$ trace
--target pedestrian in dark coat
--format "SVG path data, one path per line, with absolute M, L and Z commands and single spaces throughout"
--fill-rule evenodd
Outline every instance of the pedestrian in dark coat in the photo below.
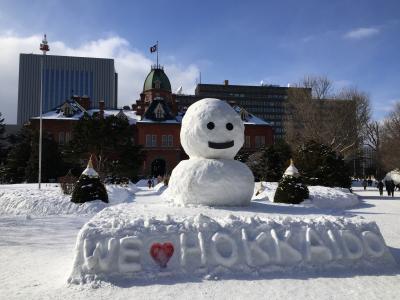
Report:
M 392 196 L 393 198 L 394 194 L 394 191 L 395 187 L 394 182 L 393 180 L 386 180 L 385 182 L 386 190 L 388 194 L 388 196 Z
M 377 187 L 379 190 L 380 196 L 384 195 L 383 194 L 383 191 L 384 185 L 382 181 L 380 180 L 377 185 Z
M 362 185 L 364 188 L 365 191 L 367 186 L 367 181 L 365 178 L 362 182 Z
M 391 192 L 390 188 L 390 184 L 389 180 L 385 180 L 385 186 L 388 196 L 390 196 Z
M 395 185 L 393 180 L 388 181 L 390 182 L 390 193 L 389 197 L 391 195 L 393 198 L 394 196 Z

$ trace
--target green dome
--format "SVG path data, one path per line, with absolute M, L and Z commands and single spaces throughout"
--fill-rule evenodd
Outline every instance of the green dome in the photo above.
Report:
M 159 89 L 166 90 L 170 92 L 171 92 L 171 85 L 169 80 L 167 76 L 162 68 L 158 67 L 159 68 L 152 68 L 151 72 L 147 75 L 143 88 L 143 92 L 148 90 L 155 89 Z

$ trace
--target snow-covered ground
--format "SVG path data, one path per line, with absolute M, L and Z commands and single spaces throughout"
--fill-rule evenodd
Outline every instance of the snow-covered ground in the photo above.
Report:
M 134 201 L 134 194 L 137 190 L 137 187 L 131 183 L 124 187 L 116 185 L 107 185 L 106 187 L 109 197 L 109 204 L 99 201 L 88 202 L 80 205 L 70 202 L 70 196 L 62 194 L 58 184 L 43 184 L 42 189 L 38 190 L 37 186 L 32 184 L 0 185 L 0 215 L 24 215 L 28 217 L 32 215 L 37 216 L 62 215 L 92 215 L 111 205 L 123 203 L 128 203 Z
M 83 212 L 77 211 L 60 217 L 58 209 L 49 214 L 41 209 L 32 210 L 27 203 L 43 200 L 33 185 L 28 189 L 31 195 L 26 193 L 26 186 L 3 186 L 0 190 L 0 245 L 0 299 L 122 299 L 132 298 L 137 299 L 244 299 L 279 299 L 283 298 L 294 299 L 396 299 L 400 290 L 400 268 L 388 271 L 366 272 L 348 270 L 344 272 L 309 272 L 265 277 L 261 279 L 249 278 L 216 280 L 190 279 L 177 281 L 166 278 L 137 285 L 118 285 L 105 284 L 95 289 L 89 285 L 68 285 L 66 281 L 71 270 L 77 233 L 84 223 L 88 221 L 96 210 Z M 356 206 L 347 210 L 319 208 L 312 205 L 303 205 L 295 206 L 267 203 L 256 201 L 253 206 L 258 210 L 263 203 L 272 217 L 305 217 L 310 218 L 326 215 L 353 217 L 358 216 L 377 223 L 386 242 L 396 260 L 400 263 L 400 227 L 398 223 L 400 216 L 400 197 L 379 197 L 377 189 L 371 188 L 365 192 L 356 186 L 355 191 L 361 198 L 361 202 Z M 152 202 L 158 201 L 163 189 L 161 185 L 152 190 L 142 187 L 130 199 L 125 198 L 123 191 L 118 191 L 121 195 L 110 197 L 125 202 L 133 201 L 145 210 Z M 3 201 L 8 201 L 8 208 L 10 203 L 6 196 L 11 194 L 18 197 L 18 188 L 20 195 L 27 198 L 16 207 L 4 209 Z M 46 197 L 50 197 L 52 192 L 49 186 Z M 53 187 L 53 198 L 57 193 Z M 37 204 L 32 207 L 44 207 Z M 247 213 L 252 212 L 250 206 Z

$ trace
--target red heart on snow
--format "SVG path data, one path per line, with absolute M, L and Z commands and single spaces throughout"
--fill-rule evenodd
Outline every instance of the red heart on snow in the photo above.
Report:
M 160 265 L 160 267 L 164 268 L 166 267 L 169 260 L 172 256 L 174 252 L 174 247 L 172 243 L 168 242 L 164 243 L 165 244 L 155 243 L 153 244 L 150 249 L 150 254 L 155 261 Z

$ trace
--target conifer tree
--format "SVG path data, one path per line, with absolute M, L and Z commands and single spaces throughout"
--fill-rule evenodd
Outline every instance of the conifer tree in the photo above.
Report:
M 92 162 L 92 157 L 90 157 L 87 167 L 82 173 L 75 185 L 72 193 L 71 202 L 77 203 L 79 204 L 91 201 L 98 200 L 108 203 L 108 195 L 106 189 L 104 185 L 100 180 L 98 173 L 94 170 Z
M 132 137 L 132 129 L 127 119 L 116 116 L 110 116 L 103 118 L 96 114 L 92 116 L 85 114 L 82 118 L 75 126 L 73 130 L 73 137 L 69 146 L 65 148 L 65 157 L 71 168 L 75 162 L 80 160 L 89 153 L 92 153 L 97 163 L 97 170 L 102 178 L 106 176 L 125 177 L 132 179 L 136 177 L 138 169 L 140 168 L 143 155 L 142 150 L 140 146 L 135 146 Z
M 291 164 L 286 170 L 283 176 L 279 182 L 278 187 L 275 193 L 274 202 L 293 204 L 298 204 L 300 203 L 309 197 L 309 192 L 307 186 L 303 182 L 301 177 L 297 169 L 294 165 L 291 159 Z
M 66 169 L 62 160 L 61 154 L 58 148 L 58 145 L 50 134 L 44 132 L 42 143 L 42 163 L 41 182 L 49 182 L 50 179 L 56 181 L 58 177 L 62 176 L 66 173 Z M 38 174 L 39 142 L 39 133 L 35 131 L 31 133 L 31 152 L 26 166 L 25 177 L 27 182 L 37 182 L 38 178 Z
M 29 130 L 23 127 L 14 137 L 13 146 L 8 153 L 6 160 L 4 164 L 0 170 L 0 181 L 6 183 L 20 183 L 26 181 L 25 174 L 26 166 L 30 156 L 31 150 L 31 134 Z
M 333 187 L 337 187 L 350 188 L 351 184 L 351 174 L 350 169 L 344 160 L 343 156 L 337 154 L 328 146 L 312 141 L 311 141 L 301 146 L 295 154 L 296 163 L 301 172 L 305 182 L 311 185 L 319 185 Z
M 279 181 L 282 176 L 284 172 L 288 162 L 291 156 L 291 150 L 289 145 L 283 141 L 280 141 L 275 144 L 268 146 L 260 151 L 253 154 L 249 156 L 246 163 L 252 171 L 255 177 L 256 178 L 261 181 L 270 181 L 274 182 Z

